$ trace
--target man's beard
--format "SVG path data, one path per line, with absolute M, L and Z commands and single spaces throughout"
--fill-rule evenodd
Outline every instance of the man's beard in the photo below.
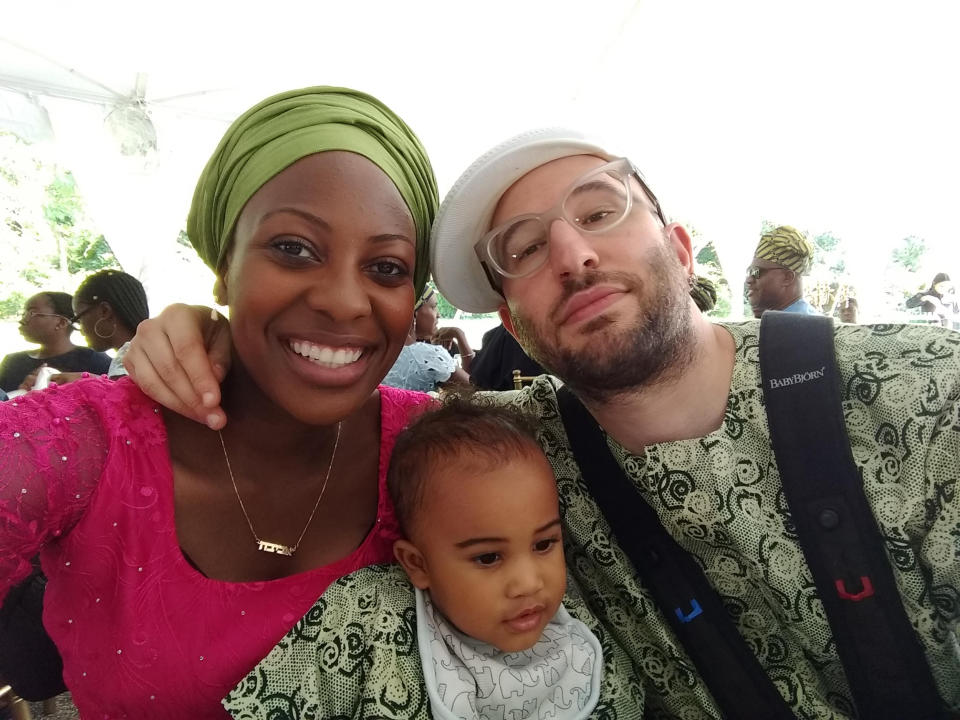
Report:
M 677 375 L 691 363 L 694 352 L 693 332 L 686 279 L 682 267 L 663 241 L 648 252 L 646 260 L 649 281 L 645 283 L 638 275 L 621 272 L 591 272 L 576 280 L 564 281 L 562 296 L 547 317 L 552 327 L 540 327 L 512 312 L 511 316 L 518 340 L 528 355 L 561 379 L 581 398 L 604 403 L 620 393 L 639 391 Z M 580 331 L 586 341 L 579 349 L 562 346 L 559 329 L 553 321 L 567 300 L 577 292 L 598 284 L 611 284 L 624 287 L 638 300 L 639 309 L 635 320 L 631 326 L 617 333 L 613 321 L 602 314 L 583 324 Z

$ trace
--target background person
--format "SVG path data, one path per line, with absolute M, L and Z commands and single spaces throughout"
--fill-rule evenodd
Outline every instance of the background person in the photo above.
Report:
M 544 373 L 543 368 L 526 354 L 516 340 L 504 327 L 502 323 L 484 333 L 480 350 L 476 354 L 471 367 L 470 381 L 477 389 L 506 391 L 514 389 L 513 370 L 519 370 L 522 377 L 535 377 Z
M 77 324 L 90 347 L 101 352 L 111 349 L 117 351 L 106 374 L 112 379 L 127 374 L 121 362 L 139 323 L 150 316 L 145 288 L 136 278 L 122 271 L 110 269 L 91 274 L 81 283 L 74 294 L 72 303 L 73 313 L 72 321 Z M 78 379 L 83 373 L 62 373 L 54 376 L 50 379 L 61 384 Z
M 15 390 L 29 390 L 33 388 L 37 370 L 44 365 L 62 371 L 86 372 L 100 374 L 107 372 L 112 359 L 104 353 L 73 344 L 70 339 L 74 328 L 71 321 L 73 314 L 71 294 L 60 292 L 41 292 L 30 298 L 27 302 L 19 324 L 21 333 L 25 339 L 39 345 L 37 349 L 8 354 L 0 363 L 0 388 L 8 393 Z
M 940 272 L 935 275 L 929 288 L 916 294 L 905 301 L 905 306 L 910 309 L 920 308 L 922 312 L 931 314 L 936 316 L 943 327 L 957 327 L 960 313 L 960 301 L 957 297 L 955 287 L 948 274 Z
M 383 380 L 383 385 L 425 392 L 435 392 L 445 383 L 454 382 L 464 384 L 469 383 L 469 377 L 462 368 L 458 367 L 450 354 L 444 347 L 426 342 L 418 342 L 416 338 L 416 322 L 411 324 L 406 342 L 393 366 Z
M 464 375 L 454 378 L 458 381 L 465 382 L 470 371 L 475 354 L 465 334 L 461 328 L 452 326 L 439 327 L 438 296 L 434 287 L 428 284 L 416 304 L 415 317 L 415 330 L 417 341 L 433 344 L 442 347 L 452 356 L 460 355 L 460 366 L 463 370 Z
M 766 309 L 807 314 L 820 314 L 804 299 L 802 276 L 808 274 L 812 265 L 813 247 L 800 232 L 791 226 L 780 226 L 762 235 L 754 253 L 754 258 L 747 270 L 746 285 L 748 299 L 755 317 L 759 318 Z
M 160 409 L 130 382 L 84 379 L 0 405 L 0 435 L 5 437 L 0 482 L 0 597 L 30 569 L 29 559 L 39 551 L 48 580 L 44 608 L 46 627 L 63 655 L 65 681 L 82 716 L 223 718 L 222 697 L 284 634 L 332 581 L 361 566 L 390 560 L 398 530 L 384 482 L 395 434 L 427 396 L 378 386 L 404 343 L 417 293 L 427 278 L 426 244 L 437 201 L 433 171 L 417 138 L 398 117 L 373 97 L 348 89 L 315 87 L 274 95 L 247 111 L 231 125 L 199 179 L 186 226 L 192 244 L 217 275 L 216 298 L 231 309 L 232 362 L 218 395 L 232 420 L 222 433 Z
M 859 305 L 856 297 L 848 296 L 842 302 L 838 310 L 838 318 L 840 322 L 855 324 L 858 322 Z

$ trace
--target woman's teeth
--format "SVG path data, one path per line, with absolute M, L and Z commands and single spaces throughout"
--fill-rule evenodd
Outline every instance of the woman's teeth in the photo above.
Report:
M 289 346 L 297 354 L 319 364 L 330 367 L 340 367 L 354 363 L 361 357 L 363 350 L 355 348 L 335 348 L 328 346 L 318 345 L 303 341 L 292 341 Z

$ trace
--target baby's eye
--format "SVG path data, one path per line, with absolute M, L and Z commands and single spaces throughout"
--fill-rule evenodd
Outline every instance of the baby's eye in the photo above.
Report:
M 495 565 L 500 559 L 499 553 L 492 553 L 485 553 L 474 557 L 473 560 L 477 565 L 484 567 L 489 567 Z
M 541 553 L 545 553 L 551 550 L 559 542 L 559 538 L 548 538 L 537 541 L 534 545 L 534 551 Z

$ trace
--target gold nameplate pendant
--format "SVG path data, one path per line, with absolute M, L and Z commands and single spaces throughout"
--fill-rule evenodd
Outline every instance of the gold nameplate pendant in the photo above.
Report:
M 283 544 L 270 542 L 263 540 L 258 540 L 258 550 L 269 553 L 287 556 L 293 556 L 295 549 L 289 546 Z

